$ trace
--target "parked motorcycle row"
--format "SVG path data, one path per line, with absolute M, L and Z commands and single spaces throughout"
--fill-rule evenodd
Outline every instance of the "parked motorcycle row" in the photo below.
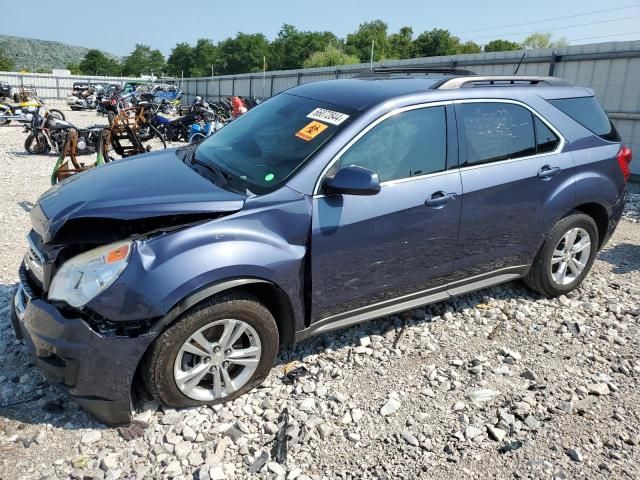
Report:
M 139 119 L 135 134 L 142 143 L 157 137 L 166 149 L 166 142 L 192 142 L 199 141 L 213 133 L 257 104 L 255 100 L 235 96 L 209 103 L 199 96 L 189 103 L 182 103 L 182 93 L 176 86 L 167 84 L 151 84 L 139 82 L 128 82 L 123 86 L 107 83 L 75 82 L 67 100 L 70 110 L 95 111 L 100 115 L 106 116 L 109 126 L 113 125 L 114 119 L 123 112 L 135 111 L 135 116 Z M 60 153 L 70 130 L 78 132 L 77 155 L 92 154 L 96 152 L 99 131 L 107 125 L 87 128 L 79 128 L 67 121 L 63 112 L 57 109 L 49 109 L 44 100 L 38 97 L 34 89 L 23 88 L 11 98 L 18 103 L 0 102 L 0 127 L 15 122 L 24 123 L 27 135 L 24 146 L 27 152 L 34 154 Z M 3 91 L 6 97 L 11 97 L 10 90 L 7 85 Z
M 53 184 L 67 177 L 114 160 L 113 152 L 123 158 L 150 151 L 152 146 L 143 144 L 155 138 L 159 148 L 167 148 L 167 142 L 199 142 L 215 132 L 256 105 L 257 101 L 234 96 L 210 103 L 199 97 L 188 103 L 182 103 L 182 93 L 175 85 L 129 82 L 122 87 L 114 84 L 76 82 L 66 102 L 73 111 L 94 111 L 107 118 L 108 124 L 80 128 L 67 121 L 63 112 L 56 109 L 49 109 L 34 89 L 22 88 L 12 98 L 14 102 L 0 103 L 0 126 L 15 122 L 22 123 L 27 134 L 24 145 L 26 152 L 33 154 L 57 154 L 58 158 L 51 177 Z M 80 161 L 77 156 L 95 155 L 95 162 Z M 11 92 L 5 88 L 3 92 L 9 97 Z

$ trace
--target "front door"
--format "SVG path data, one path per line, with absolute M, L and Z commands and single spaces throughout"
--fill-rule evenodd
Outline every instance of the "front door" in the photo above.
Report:
M 342 166 L 359 165 L 379 174 L 382 190 L 374 196 L 334 195 L 316 195 L 313 201 L 313 213 L 311 247 L 312 297 L 312 322 L 337 314 L 387 301 L 420 291 L 444 287 L 452 271 L 460 217 L 461 180 L 457 169 L 447 170 L 447 151 L 456 150 L 447 146 L 447 106 L 440 105 L 410 109 L 384 118 L 364 133 L 342 153 L 327 175 L 332 175 Z

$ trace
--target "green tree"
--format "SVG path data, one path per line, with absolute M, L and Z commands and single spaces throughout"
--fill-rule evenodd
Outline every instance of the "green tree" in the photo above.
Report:
M 0 71 L 12 71 L 14 67 L 14 64 L 11 58 L 8 57 L 2 49 L 0 49 Z
M 108 57 L 100 51 L 95 49 L 92 49 L 87 52 L 78 66 L 78 68 L 82 74 L 89 75 L 116 75 L 120 73 L 121 68 L 117 61 Z
M 388 39 L 389 45 L 389 53 L 388 51 L 389 58 L 401 59 L 410 58 L 412 53 L 413 43 L 413 29 L 410 27 L 402 27 L 398 33 L 391 34 Z
M 356 32 L 347 35 L 345 49 L 346 53 L 357 56 L 363 63 L 370 62 L 371 54 L 372 41 L 375 41 L 373 61 L 379 61 L 388 57 L 389 51 L 389 39 L 387 35 L 387 24 L 381 20 L 375 20 L 371 22 L 365 22 L 361 24 Z
M 165 58 L 159 50 L 153 50 L 147 45 L 137 43 L 135 48 L 131 54 L 125 58 L 123 66 L 124 72 L 127 75 L 138 76 L 142 74 L 148 75 L 152 72 L 155 74 L 161 74 L 165 67 Z
M 484 52 L 490 52 L 513 51 L 518 50 L 522 48 L 520 44 L 510 41 L 501 39 L 497 39 L 489 42 L 484 46 Z
M 339 40 L 333 33 L 326 31 L 322 32 L 316 31 L 299 31 L 292 25 L 284 24 L 278 34 L 276 38 L 270 45 L 268 58 L 269 68 L 275 70 L 281 70 L 301 68 L 305 60 L 314 52 L 323 50 L 328 44 L 339 45 Z
M 476 43 L 472 41 L 467 41 L 467 42 L 460 44 L 457 53 L 462 54 L 468 54 L 481 53 L 482 50 L 480 46 Z
M 268 54 L 269 46 L 269 42 L 263 34 L 247 34 L 239 32 L 235 38 L 228 38 L 218 44 L 218 65 L 217 70 L 222 74 L 233 74 L 255 72 L 262 70 L 263 58 Z
M 422 32 L 414 41 L 413 48 L 413 57 L 423 57 L 440 56 L 453 55 L 459 52 L 460 48 L 460 41 L 458 37 L 452 35 L 448 30 L 438 29 L 432 29 L 434 30 Z
M 522 48 L 525 49 L 551 48 L 558 47 L 563 47 L 568 46 L 568 42 L 565 37 L 560 37 L 554 40 L 552 33 L 548 32 L 535 32 L 526 37 L 522 44 Z
M 170 55 L 167 60 L 167 73 L 179 77 L 183 74 L 189 76 L 193 66 L 194 50 L 189 44 L 184 42 L 182 43 L 178 43 L 172 50 Z
M 195 47 L 193 49 L 193 61 L 190 73 L 191 77 L 200 77 L 211 76 L 213 65 L 215 74 L 215 70 L 218 65 L 219 53 L 219 49 L 211 40 L 202 38 L 198 40 Z
M 303 62 L 303 67 L 306 68 L 346 65 L 360 63 L 360 59 L 354 55 L 349 55 L 332 44 L 326 46 L 323 50 L 312 53 L 309 58 Z
M 67 71 L 68 69 L 72 75 L 81 75 L 82 73 L 81 68 L 80 70 L 79 64 L 67 64 L 66 67 Z

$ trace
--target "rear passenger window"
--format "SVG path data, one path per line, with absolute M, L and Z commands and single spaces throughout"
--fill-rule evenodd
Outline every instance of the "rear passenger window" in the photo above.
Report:
M 557 146 L 559 142 L 558 138 L 538 117 L 534 117 L 535 131 L 536 135 L 537 151 L 538 154 L 552 152 Z
M 612 141 L 620 141 L 619 135 L 609 118 L 594 96 L 589 97 L 583 97 L 549 100 L 550 103 L 598 136 L 604 139 Z
M 488 103 L 465 103 L 456 105 L 456 112 L 460 119 L 463 140 L 467 156 L 467 165 L 474 165 L 529 156 L 536 154 L 536 141 L 532 113 L 527 109 L 518 105 L 506 103 Z

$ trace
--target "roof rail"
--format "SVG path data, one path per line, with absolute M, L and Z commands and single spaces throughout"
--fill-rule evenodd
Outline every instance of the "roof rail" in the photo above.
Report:
M 441 74 L 445 74 L 463 76 L 475 75 L 475 73 L 469 70 L 454 68 L 456 67 L 436 67 L 414 66 L 392 66 L 390 67 L 379 67 L 368 70 L 364 70 L 355 75 L 354 78 L 362 78 L 373 77 L 377 75 L 402 74 L 407 74 L 407 75 L 419 73 L 430 74 L 430 73 Z
M 547 86 L 573 86 L 570 83 L 557 77 L 547 76 L 486 76 L 456 77 L 443 79 L 438 85 L 433 87 L 437 89 L 453 89 L 465 87 L 500 86 L 514 86 L 523 85 L 538 86 L 542 85 Z

